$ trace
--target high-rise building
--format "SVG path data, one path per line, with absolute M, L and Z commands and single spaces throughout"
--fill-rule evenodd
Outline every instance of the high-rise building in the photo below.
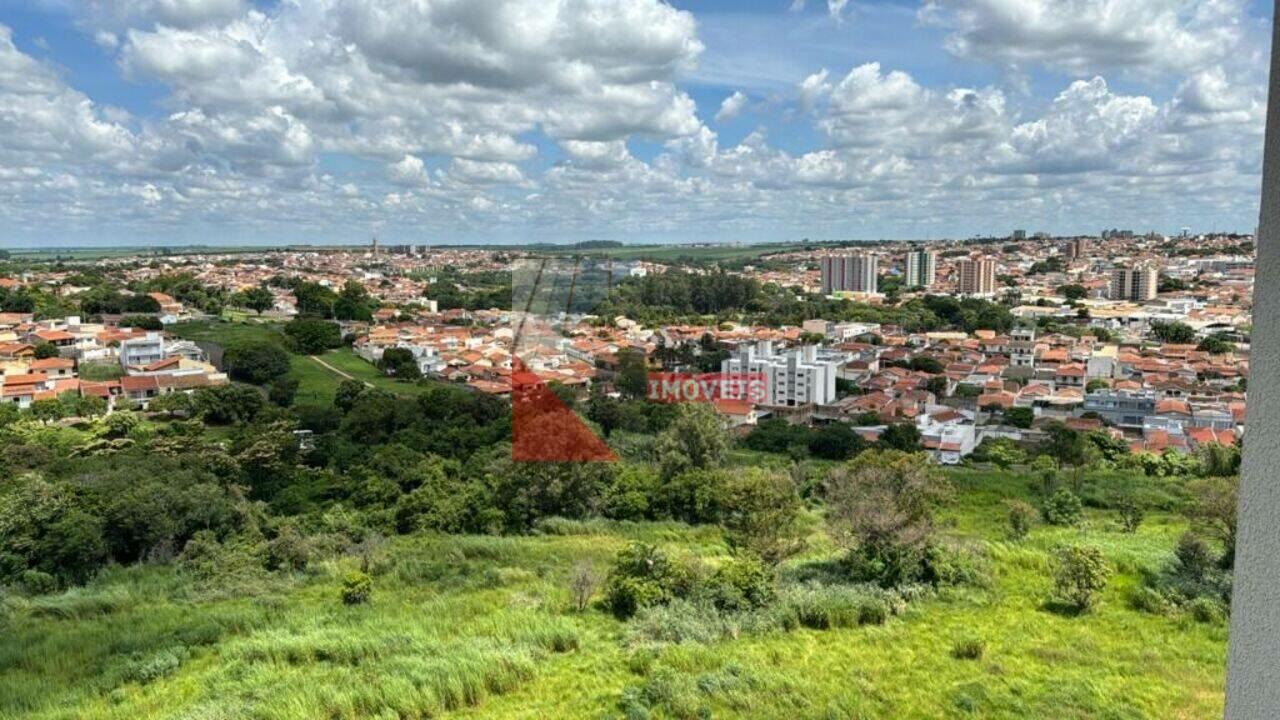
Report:
M 1158 271 L 1153 265 L 1138 265 L 1131 267 L 1120 267 L 1113 269 L 1111 277 L 1109 297 L 1114 300 L 1123 300 L 1143 302 L 1156 298 L 1158 291 Z
M 995 261 L 988 259 L 966 259 L 957 261 L 957 290 L 959 294 L 974 295 L 992 295 L 996 292 Z
M 1087 256 L 1088 249 L 1085 238 L 1074 238 L 1066 245 L 1066 255 L 1069 260 L 1076 260 Z
M 839 292 L 876 293 L 878 286 L 878 257 L 871 254 L 857 254 L 841 256 L 826 256 L 821 259 L 821 268 L 822 290 L 824 294 Z
M 1026 230 L 1022 229 L 1015 229 L 1010 236 L 1013 241 L 1024 241 L 1027 236 Z
M 906 257 L 904 284 L 907 287 L 918 287 L 929 288 L 936 282 L 936 274 L 937 252 L 925 250 L 910 251 Z

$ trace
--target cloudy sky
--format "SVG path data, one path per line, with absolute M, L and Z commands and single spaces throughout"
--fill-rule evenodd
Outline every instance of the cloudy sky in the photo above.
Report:
M 752 241 L 815 238 L 936 238 L 1027 231 L 1096 232 L 1104 227 L 1252 231 L 1256 221 L 1271 10 L 1260 0 L 530 0 L 0 0 L 0 246 L 219 243 L 364 242 L 375 232 L 383 242 Z

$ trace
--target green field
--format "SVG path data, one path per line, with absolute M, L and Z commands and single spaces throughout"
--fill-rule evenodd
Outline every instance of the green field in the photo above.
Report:
M 225 347 L 241 342 L 263 342 L 284 343 L 279 324 L 261 323 L 199 322 L 178 324 L 168 329 L 176 336 L 192 340 L 215 342 Z M 297 405 L 331 405 L 336 387 L 345 378 L 307 356 L 291 355 L 289 377 L 300 381 L 295 401 Z M 325 363 L 361 381 L 398 394 L 415 395 L 421 393 L 423 386 L 396 381 L 383 375 L 378 369 L 358 356 L 348 347 L 327 352 L 322 357 Z
M 1113 514 L 1090 510 L 1080 528 L 1037 527 L 1020 543 L 1004 538 L 1004 498 L 1029 493 L 1030 479 L 1012 473 L 948 471 L 959 492 L 939 517 L 948 537 L 978 547 L 991 567 L 987 583 L 939 591 L 879 625 L 827 630 L 775 630 L 704 642 L 654 643 L 600 610 L 572 611 L 567 581 L 576 564 L 586 561 L 603 571 L 614 552 L 636 538 L 718 562 L 728 553 L 717 528 L 661 523 L 561 522 L 546 534 L 521 537 L 419 535 L 395 538 L 372 553 L 373 599 L 367 606 L 346 607 L 338 600 L 339 577 L 361 561 L 339 553 L 293 576 L 248 576 L 241 581 L 206 587 L 164 565 L 111 571 L 85 589 L 56 596 L 11 600 L 10 619 L 0 644 L 0 718 L 408 718 L 431 717 L 540 718 L 654 717 L 847 718 L 1210 718 L 1222 715 L 1226 627 L 1134 611 L 1127 600 L 1143 572 L 1165 564 L 1185 523 L 1180 517 L 1153 512 L 1135 535 L 1121 533 Z M 1072 618 L 1046 610 L 1049 550 L 1066 541 L 1097 544 L 1116 572 L 1098 608 Z M 781 575 L 794 578 L 828 557 L 829 543 L 815 522 L 810 554 L 788 562 Z M 986 652 L 976 661 L 952 657 L 957 640 L 980 639 Z
M 619 247 L 580 249 L 568 247 L 563 249 L 539 247 L 533 249 L 535 253 L 557 256 L 607 257 L 622 260 L 646 260 L 656 262 L 708 262 L 746 260 L 769 254 L 798 249 L 796 243 L 773 243 L 764 244 L 689 246 L 675 245 L 628 245 Z

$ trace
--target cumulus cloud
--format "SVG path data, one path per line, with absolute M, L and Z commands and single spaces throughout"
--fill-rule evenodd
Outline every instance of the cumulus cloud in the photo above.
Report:
M 918 15 L 922 20 L 950 30 L 945 47 L 957 56 L 989 61 L 1014 68 L 1038 63 L 1079 75 L 1121 69 L 1137 72 L 1192 70 L 1210 65 L 1238 49 L 1242 34 L 1241 19 L 1245 17 L 1243 0 L 927 0 Z
M 1198 213 L 1205 217 L 1252 217 L 1255 205 L 1266 89 L 1252 60 L 1262 55 L 1237 0 L 931 0 L 919 16 L 944 28 L 948 49 L 957 56 L 1013 69 L 989 87 L 922 79 L 884 62 L 794 71 L 793 87 L 761 102 L 733 87 L 705 112 L 721 124 L 752 110 L 763 128 L 735 142 L 709 128 L 682 83 L 703 52 L 695 17 L 658 0 L 327 0 L 265 4 L 227 0 L 100 0 L 76 4 L 85 38 L 116 59 L 123 77 L 165 88 L 165 97 L 137 114 L 102 105 L 71 86 L 52 65 L 23 54 L 0 25 L 0 221 L 12 228 L 118 227 L 123 232 L 180 234 L 193 225 L 240 233 L 331 235 L 375 225 L 446 238 L 615 236 L 786 237 L 882 233 L 885 227 L 934 236 L 1043 222 L 1124 224 Z M 1038 75 L 1034 96 L 1011 83 L 1038 65 L 1058 71 Z M 828 2 L 827 13 L 848 14 L 845 3 Z
M 405 155 L 401 160 L 388 165 L 387 172 L 392 181 L 398 184 L 407 186 L 426 185 L 430 183 L 430 178 L 425 168 L 425 164 L 420 158 L 410 155 Z
M 242 15 L 247 6 L 246 0 L 83 0 L 82 12 L 87 23 L 113 29 L 162 25 L 169 27 L 184 28 L 213 24 L 234 19 Z
M 723 122 L 737 117 L 743 110 L 747 102 L 747 96 L 740 91 L 736 91 L 723 100 L 719 109 L 715 116 L 716 122 Z
M 12 30 L 0 24 L 0 165 L 20 165 L 30 163 L 69 163 L 93 159 L 108 161 L 127 157 L 135 148 L 135 139 L 128 129 L 106 117 L 104 111 L 83 94 L 67 86 L 52 69 L 18 50 L 13 42 Z

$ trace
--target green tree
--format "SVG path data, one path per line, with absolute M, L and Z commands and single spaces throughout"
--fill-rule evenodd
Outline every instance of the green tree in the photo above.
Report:
M 365 287 L 361 283 L 349 279 L 344 285 L 333 304 L 333 315 L 337 320 L 371 321 L 374 302 Z
M 1083 299 L 1088 296 L 1088 289 L 1079 284 L 1068 284 L 1057 287 L 1057 292 L 1069 301 L 1075 301 Z
M 264 341 L 252 341 L 227 347 L 223 357 L 224 366 L 232 379 L 256 385 L 264 385 L 288 373 L 290 369 L 290 361 L 287 352 L 277 344 Z
M 919 450 L 921 435 L 915 424 L 904 423 L 889 425 L 883 432 L 879 439 L 879 444 L 886 449 L 896 450 L 904 452 L 914 452 Z
M 616 617 L 624 619 L 630 617 L 643 608 L 665 604 L 690 594 L 694 586 L 694 573 L 688 563 L 675 560 L 662 550 L 652 545 L 641 543 L 633 543 L 616 555 L 605 582 L 605 605 Z
M 1116 508 L 1120 518 L 1122 528 L 1127 533 L 1131 534 L 1136 532 L 1144 518 L 1144 511 L 1140 502 L 1135 497 L 1129 496 L 1123 498 L 1117 503 Z
M 1012 441 L 1006 438 L 999 438 L 984 443 L 983 454 L 988 461 L 1005 470 L 1014 465 L 1018 465 L 1026 462 L 1026 453 Z
M 1110 387 L 1110 383 L 1105 379 L 1099 378 L 1089 379 L 1086 385 L 1086 392 L 1091 393 L 1108 389 Z
M 1235 351 L 1235 344 L 1219 336 L 1209 336 L 1200 342 L 1197 349 L 1212 354 L 1225 354 Z
M 1003 417 L 1005 422 L 1014 427 L 1025 429 L 1030 428 L 1034 421 L 1035 417 L 1033 409 L 1028 407 L 1011 407 L 1003 410 Z
M 1238 476 L 1206 478 L 1192 481 L 1187 486 L 1190 498 L 1183 513 L 1198 526 L 1221 542 L 1224 549 L 1222 560 L 1223 568 L 1233 567 L 1237 532 Z
M 273 294 L 266 287 L 256 286 L 237 293 L 234 300 L 238 305 L 251 310 L 260 315 L 263 312 L 272 308 L 275 302 Z
M 1098 594 L 1104 589 L 1112 573 L 1101 551 L 1094 546 L 1066 546 L 1056 550 L 1054 566 L 1054 586 L 1057 597 L 1077 610 L 1085 610 L 1094 605 Z
M 587 418 L 598 425 L 605 438 L 610 437 L 614 429 L 618 428 L 622 422 L 622 410 L 619 401 L 606 395 L 600 386 L 593 386 L 587 403 L 586 414 Z
M 300 316 L 309 316 L 321 318 L 332 318 L 334 314 L 334 306 L 337 300 L 337 295 L 330 289 L 317 283 L 305 281 L 298 281 L 293 288 L 297 310 Z
M 284 326 L 284 332 L 292 349 L 296 352 L 306 355 L 314 355 L 321 354 L 329 349 L 337 348 L 343 345 L 340 327 L 335 323 L 312 317 L 298 317 L 288 323 Z
M 711 405 L 700 403 L 687 403 L 678 406 L 675 417 L 669 427 L 657 439 L 654 446 L 654 453 L 663 479 L 668 480 L 685 471 L 701 469 L 712 469 L 721 466 L 729 445 L 729 438 L 719 415 Z
M 300 384 L 296 378 L 280 377 L 271 381 L 267 386 L 267 398 L 274 404 L 280 407 L 288 407 L 292 405 Z
M 1028 535 L 1034 523 L 1037 513 L 1034 507 L 1024 501 L 1013 500 L 1007 502 L 1009 534 L 1013 540 L 1022 540 Z
M 934 536 L 933 505 L 949 495 L 949 486 L 924 455 L 892 451 L 868 451 L 830 472 L 824 487 L 829 531 L 838 545 L 846 550 L 850 569 L 856 579 L 892 586 L 922 580 L 927 550 Z
M 355 380 L 347 379 L 340 382 L 335 391 L 334 400 L 334 405 L 345 413 L 350 409 L 363 394 L 367 388 L 362 382 Z
M 1189 326 L 1180 322 L 1155 321 L 1151 323 L 1150 330 L 1151 335 L 1161 342 L 1173 344 L 1189 344 L 1195 342 L 1196 332 Z
M 823 426 L 810 434 L 808 442 L 808 450 L 814 457 L 831 460 L 846 460 L 855 456 L 864 450 L 868 444 L 854 430 L 848 423 L 837 422 Z
M 60 352 L 58 348 L 51 343 L 45 342 L 40 342 L 35 345 L 34 350 L 34 358 L 38 360 L 43 359 L 55 358 L 60 356 Z
M 615 385 L 622 394 L 633 399 L 644 399 L 647 395 L 647 365 L 643 351 L 628 348 L 620 351 L 617 356 L 618 362 L 618 371 Z
M 756 468 L 752 468 L 732 476 L 726 486 L 721 523 L 725 529 L 725 538 L 732 548 L 749 553 L 769 565 L 775 565 L 803 549 L 803 530 L 801 524 L 802 504 L 793 482 L 787 474 Z
M 945 398 L 949 384 L 948 379 L 944 376 L 940 375 L 932 378 L 926 381 L 925 390 L 932 393 L 938 398 Z
M 417 380 L 422 376 L 418 363 L 411 350 L 404 348 L 395 347 L 385 349 L 378 363 L 378 367 L 386 374 L 390 375 L 402 380 Z
M 225 424 L 249 421 L 256 417 L 263 407 L 265 402 L 262 393 L 253 387 L 237 383 L 232 383 L 224 385 L 202 388 L 193 394 L 193 406 L 196 413 L 208 422 L 219 424 Z
M 1054 421 L 1045 427 L 1047 438 L 1041 451 L 1055 459 L 1062 465 L 1081 467 L 1088 465 L 1092 449 L 1084 434 L 1069 428 L 1063 423 Z

